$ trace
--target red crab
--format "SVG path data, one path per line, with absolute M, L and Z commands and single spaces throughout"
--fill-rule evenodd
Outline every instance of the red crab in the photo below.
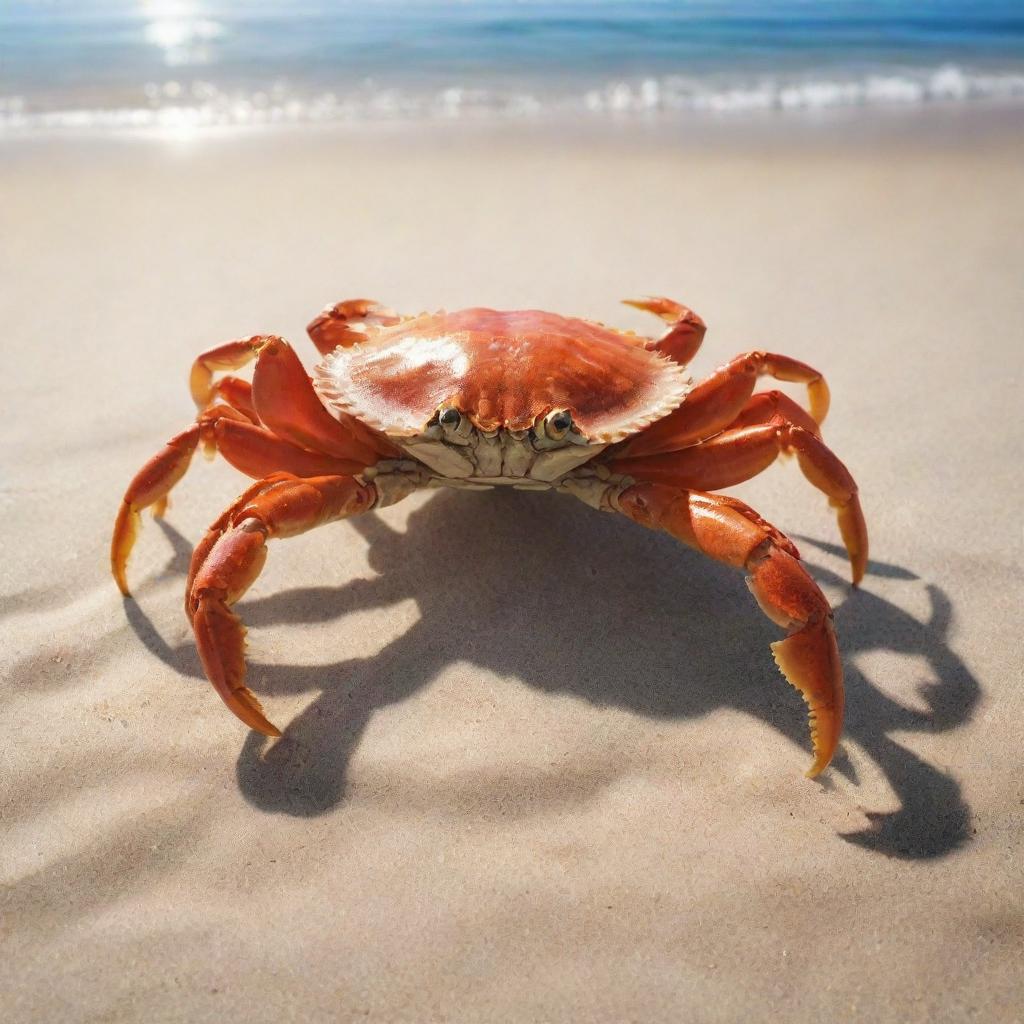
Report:
M 111 555 L 114 578 L 127 596 L 126 565 L 144 507 L 160 516 L 199 443 L 257 480 L 218 518 L 192 554 L 185 604 L 206 674 L 226 704 L 245 724 L 269 736 L 280 735 L 245 684 L 244 627 L 232 608 L 263 569 L 269 539 L 295 536 L 321 524 L 391 504 L 426 487 L 555 489 L 670 534 L 715 559 L 749 572 L 748 584 L 763 611 L 789 634 L 771 646 L 778 667 L 809 705 L 814 758 L 808 776 L 828 766 L 842 729 L 843 677 L 830 606 L 804 568 L 793 542 L 741 501 L 711 492 L 757 475 L 781 454 L 795 454 L 804 475 L 834 506 L 857 584 L 865 571 L 868 541 L 855 481 L 821 438 L 819 427 L 829 406 L 829 390 L 819 371 L 789 357 L 756 350 L 736 357 L 694 386 L 685 369 L 702 343 L 706 325 L 692 310 L 666 298 L 629 302 L 661 317 L 670 327 L 656 342 L 588 321 L 535 310 L 503 312 L 480 308 L 403 318 L 367 299 L 350 300 L 326 309 L 307 329 L 324 358 L 311 381 L 291 347 L 277 336 L 256 336 L 218 346 L 197 357 L 189 381 L 200 415 L 141 468 L 127 489 L 114 528 Z M 779 391 L 754 392 L 761 376 L 807 385 L 810 412 Z M 256 358 L 252 383 L 213 372 L 237 369 Z

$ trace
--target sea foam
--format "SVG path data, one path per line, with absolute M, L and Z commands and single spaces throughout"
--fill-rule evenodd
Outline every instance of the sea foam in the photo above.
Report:
M 256 90 L 225 89 L 205 80 L 148 82 L 138 90 L 138 101 L 85 106 L 55 103 L 48 106 L 25 96 L 0 96 L 0 134 L 73 131 L 198 131 L 209 128 L 249 128 L 334 122 L 352 124 L 395 121 L 522 120 L 665 118 L 695 113 L 720 117 L 761 112 L 817 112 L 847 108 L 911 108 L 937 104 L 1024 104 L 1024 70 L 982 71 L 946 64 L 935 67 L 867 72 L 858 76 L 829 76 L 812 73 L 742 77 L 669 75 L 626 78 L 574 89 L 562 83 L 505 88 L 458 85 L 419 91 L 367 81 L 351 88 L 313 92 L 297 89 L 282 79 Z

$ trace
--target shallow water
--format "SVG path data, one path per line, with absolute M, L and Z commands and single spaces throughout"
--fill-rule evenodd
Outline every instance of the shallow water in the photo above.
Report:
M 632 2 L 479 0 L 473 3 L 391 2 L 228 3 L 224 0 L 165 2 L 9 0 L 0 11 L 0 131 L 228 126 L 325 121 L 361 122 L 394 119 L 660 118 L 699 112 L 719 116 L 755 111 L 816 111 L 865 106 L 916 108 L 927 104 L 1024 103 L 1024 16 L 1018 3 L 996 0 L 914 3 L 895 1 L 809 3 L 801 0 L 730 4 L 641 0 Z

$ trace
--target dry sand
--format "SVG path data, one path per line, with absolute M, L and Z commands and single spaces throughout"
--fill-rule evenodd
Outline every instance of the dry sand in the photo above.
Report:
M 282 136 L 194 143 L 8 143 L 0 153 L 0 323 L 2 327 L 2 650 L 0 654 L 0 1013 L 5 1021 L 748 1021 L 1012 1021 L 1024 1019 L 1024 787 L 1021 769 L 1022 503 L 1021 346 L 1024 317 L 1024 135 L 1013 121 L 1000 133 L 903 135 L 903 129 L 733 141 L 491 139 L 454 132 L 435 140 Z M 541 306 L 654 332 L 658 325 L 615 300 L 650 291 L 690 302 L 712 325 L 697 372 L 751 346 L 780 349 L 825 369 L 835 398 L 825 435 L 860 480 L 874 555 L 863 590 L 851 593 L 826 504 L 787 463 L 737 492 L 794 536 L 833 601 L 848 674 L 848 729 L 834 767 L 816 783 L 802 778 L 810 754 L 801 702 L 777 674 L 766 647 L 776 635 L 738 576 L 637 527 L 554 495 L 438 493 L 274 547 L 267 570 L 240 607 L 249 625 L 253 685 L 286 735 L 274 745 L 244 731 L 204 682 L 180 605 L 189 546 L 244 482 L 229 466 L 199 462 L 178 490 L 166 524 L 147 523 L 130 572 L 137 600 L 122 602 L 107 572 L 108 533 L 121 491 L 139 464 L 190 417 L 186 370 L 197 350 L 240 333 L 283 332 L 313 361 L 301 328 L 325 302 L 366 293 L 404 309 Z

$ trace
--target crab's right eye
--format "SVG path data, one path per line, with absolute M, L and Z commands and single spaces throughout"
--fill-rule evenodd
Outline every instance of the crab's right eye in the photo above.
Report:
M 456 429 L 459 425 L 461 421 L 461 415 L 458 410 L 452 407 L 449 407 L 442 410 L 439 414 L 439 424 L 450 429 Z

